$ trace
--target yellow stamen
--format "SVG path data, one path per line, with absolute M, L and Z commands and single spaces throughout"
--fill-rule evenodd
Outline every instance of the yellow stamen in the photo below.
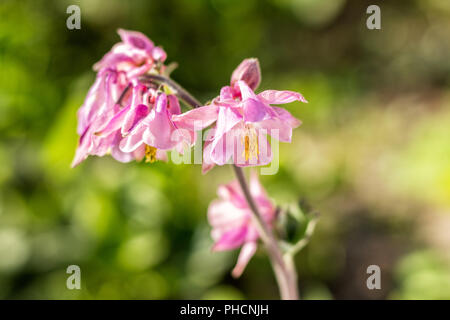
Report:
M 256 131 L 255 128 L 251 127 L 252 128 L 246 128 L 246 132 L 242 138 L 242 143 L 244 144 L 244 148 L 243 155 L 245 157 L 245 161 L 252 160 L 254 159 L 257 160 L 259 159 L 259 155 L 258 136 Z
M 145 151 L 145 162 L 148 163 L 152 163 L 156 161 L 157 160 L 156 158 L 157 148 L 147 145 L 146 144 Z

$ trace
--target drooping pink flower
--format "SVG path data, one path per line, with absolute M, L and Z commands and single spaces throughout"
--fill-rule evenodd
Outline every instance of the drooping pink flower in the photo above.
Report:
M 94 70 L 98 72 L 96 81 L 90 89 L 83 106 L 79 109 L 78 114 L 79 123 L 78 126 L 78 134 L 82 134 L 88 126 L 99 113 L 101 114 L 113 108 L 123 91 L 133 79 L 147 72 L 156 65 L 156 62 L 163 62 L 167 56 L 161 48 L 153 46 L 153 42 L 144 35 L 138 32 L 119 29 L 118 32 L 121 37 L 122 41 L 114 46 L 99 62 L 94 65 Z
M 241 275 L 249 261 L 256 251 L 259 235 L 252 219 L 252 214 L 238 181 L 234 181 L 226 185 L 222 185 L 218 188 L 218 192 L 219 199 L 214 200 L 210 205 L 208 209 L 208 220 L 212 227 L 211 235 L 215 243 L 213 247 L 213 251 L 218 251 L 231 250 L 242 247 L 235 267 L 232 272 L 233 277 L 238 277 Z M 256 171 L 252 171 L 249 187 L 251 193 L 262 217 L 268 226 L 271 227 L 276 215 L 276 210 L 259 181 Z
M 267 90 L 255 95 L 254 90 L 259 83 L 261 78 L 258 64 L 256 59 L 245 59 L 233 73 L 230 86 L 226 86 L 222 88 L 219 96 L 208 106 L 202 107 L 202 109 L 209 108 L 210 113 L 216 112 L 217 120 L 212 132 L 205 142 L 203 168 L 204 173 L 211 169 L 215 164 L 223 165 L 231 161 L 238 166 L 251 166 L 264 165 L 270 163 L 272 159 L 271 148 L 266 136 L 268 134 L 282 142 L 291 142 L 292 129 L 298 126 L 302 123 L 284 109 L 273 105 L 289 103 L 295 101 L 308 102 L 300 93 L 289 91 Z
M 78 120 L 77 132 L 80 136 L 79 144 L 71 166 L 76 166 L 89 155 L 103 156 L 108 153 L 121 162 L 127 162 L 134 159 L 141 160 L 145 152 L 145 148 L 141 148 L 128 153 L 120 150 L 119 145 L 124 129 L 119 129 L 120 133 L 110 129 L 112 125 L 117 126 L 120 120 L 127 121 L 125 127 L 133 122 L 128 111 L 134 102 L 133 113 L 137 107 L 140 112 L 144 110 L 135 100 L 142 99 L 143 93 L 133 89 L 132 94 L 128 94 L 122 97 L 122 104 L 118 106 L 117 101 L 127 87 L 140 88 L 136 78 L 148 72 L 161 72 L 165 69 L 163 63 L 166 58 L 166 54 L 163 49 L 154 46 L 153 42 L 140 32 L 130 31 L 119 29 L 118 33 L 123 41 L 114 46 L 99 62 L 94 65 L 94 70 L 98 71 L 96 81 L 90 89 L 84 103 L 77 112 Z M 121 118 L 125 115 L 129 116 L 125 119 Z M 127 106 L 123 110 L 121 105 Z M 140 116 L 139 111 L 136 116 Z

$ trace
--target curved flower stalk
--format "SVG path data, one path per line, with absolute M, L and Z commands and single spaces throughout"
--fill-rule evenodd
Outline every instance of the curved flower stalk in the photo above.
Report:
M 231 250 L 242 246 L 240 254 L 236 265 L 232 272 L 233 277 L 239 277 L 244 270 L 247 264 L 256 251 L 259 234 L 257 229 L 252 221 L 252 213 L 241 188 L 238 181 L 234 181 L 228 184 L 219 186 L 217 193 L 219 198 L 211 203 L 208 209 L 208 218 L 209 222 L 213 228 L 211 234 L 215 242 L 213 247 L 213 251 Z M 249 188 L 251 194 L 266 224 L 271 228 L 276 215 L 276 208 L 269 199 L 265 191 L 259 181 L 256 171 L 252 171 Z
M 236 277 L 240 276 L 257 248 L 259 239 L 264 243 L 283 299 L 298 299 L 297 276 L 292 256 L 305 246 L 314 229 L 315 223 L 308 227 L 307 234 L 294 245 L 283 251 L 273 231 L 278 210 L 269 199 L 258 179 L 257 174 L 253 172 L 248 186 L 241 167 L 268 164 L 272 159 L 270 148 L 266 135 L 270 135 L 283 142 L 291 142 L 292 130 L 300 125 L 300 121 L 283 108 L 272 106 L 296 101 L 307 102 L 299 92 L 267 90 L 257 94 L 254 92 L 262 79 L 258 59 L 245 59 L 232 73 L 230 85 L 222 88 L 219 95 L 208 105 L 204 106 L 182 87 L 166 76 L 164 63 L 167 54 L 140 32 L 122 30 L 118 31 L 122 41 L 114 46 L 93 68 L 99 73 L 78 113 L 78 132 L 80 139 L 72 166 L 76 166 L 90 155 L 102 156 L 110 153 L 117 161 L 126 162 L 144 159 L 148 162 L 167 159 L 166 151 L 173 150 L 181 153 L 196 141 L 196 131 L 213 126 L 204 147 L 203 173 L 215 166 L 232 162 L 237 181 L 219 187 L 218 194 L 219 198 L 211 203 L 208 210 L 208 219 L 212 226 L 212 236 L 215 242 L 213 251 L 229 250 L 242 247 L 236 266 L 231 273 Z M 178 100 L 178 98 L 194 109 L 183 113 Z

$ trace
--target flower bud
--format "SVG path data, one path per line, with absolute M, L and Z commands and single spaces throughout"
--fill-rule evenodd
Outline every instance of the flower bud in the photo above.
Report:
M 261 80 L 261 75 L 259 63 L 258 59 L 254 58 L 250 58 L 242 61 L 240 65 L 236 68 L 232 74 L 231 81 L 231 87 L 233 87 L 237 81 L 242 80 L 254 91 L 259 85 Z

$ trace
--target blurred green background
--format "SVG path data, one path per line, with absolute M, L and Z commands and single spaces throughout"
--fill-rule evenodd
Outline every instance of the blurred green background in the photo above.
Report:
M 261 178 L 277 205 L 304 200 L 322 216 L 310 245 L 297 257 L 301 294 L 304 299 L 450 299 L 450 4 L 449 0 L 397 1 L 325 0 L 275 0 L 85 1 L 1 1 L 0 10 L 0 298 L 79 299 L 152 299 L 279 298 L 270 266 L 263 252 L 258 252 L 240 279 L 234 280 L 229 274 L 238 252 L 212 253 L 206 214 L 208 203 L 215 198 L 216 185 L 233 180 L 232 170 L 225 165 L 203 176 L 199 165 L 119 163 L 108 157 L 90 158 L 74 170 L 69 167 L 77 143 L 75 115 L 96 75 L 90 67 L 119 40 L 115 29 L 122 28 L 142 31 L 168 52 L 168 61 L 180 63 L 172 77 L 205 102 L 216 95 L 243 57 L 259 57 L 263 75 L 262 88 L 299 90 L 311 103 L 307 104 L 292 103 L 286 108 L 305 123 L 295 131 L 293 143 L 280 146 L 280 169 L 278 174 Z M 371 4 L 381 5 L 382 30 L 366 29 L 366 8 Z M 66 267 L 72 264 L 81 266 L 82 290 L 66 289 Z M 373 263 L 382 268 L 382 290 L 368 290 L 366 268 Z M 66 8 L 73 3 L 81 7 L 81 30 L 66 29 Z

